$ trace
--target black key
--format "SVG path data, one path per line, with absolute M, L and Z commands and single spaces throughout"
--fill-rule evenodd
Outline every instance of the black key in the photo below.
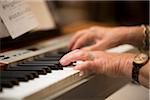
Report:
M 24 62 L 28 64 L 29 64 L 33 63 L 32 64 L 34 63 L 39 64 L 49 64 L 49 66 L 54 66 L 50 64 L 52 64 L 57 65 L 55 66 L 61 69 L 62 69 L 62 66 L 59 61 L 31 61 L 29 62 Z
M 30 73 L 36 78 L 40 77 L 39 76 L 39 74 L 35 71 L 22 71 L 25 73 Z
M 37 72 L 35 71 L 13 71 L 9 70 L 11 71 L 3 71 L 1 72 L 5 72 L 9 74 L 13 74 L 16 73 L 14 74 L 19 73 L 17 74 L 21 73 L 19 74 L 25 74 L 26 75 L 30 74 L 34 77 L 36 78 L 39 77 Z
M 1 79 L 0 83 L 2 87 L 6 87 L 9 88 L 13 87 L 13 83 L 9 81 L 2 81 Z
M 43 63 L 43 64 L 45 63 L 49 63 L 50 65 L 48 66 L 53 67 L 51 64 L 53 64 L 56 66 L 53 68 L 59 68 L 57 69 L 63 70 L 63 66 L 61 65 L 59 61 L 38 61 L 38 63 Z
M 2 87 L 0 83 L 0 92 L 2 92 Z
M 23 64 L 19 64 L 19 66 L 46 66 L 50 68 L 52 69 L 50 70 L 57 70 L 62 69 L 64 68 L 60 68 L 58 65 L 54 64 L 46 64 L 38 63 L 40 64 L 34 63 L 25 63 Z
M 46 72 L 51 73 L 51 68 L 47 66 L 43 66 L 37 65 L 36 66 L 30 65 L 25 65 L 21 64 L 23 65 L 19 65 L 17 66 L 24 67 L 31 67 L 38 68 L 36 67 L 41 68 L 46 70 Z
M 63 54 L 64 55 L 70 52 L 70 50 L 61 50 L 57 52 L 59 54 Z
M 46 64 L 38 63 L 40 64 L 34 63 L 21 63 L 23 64 L 18 64 L 18 66 L 50 66 L 48 65 L 54 66 L 56 64 Z
M 10 82 L 14 85 L 19 85 L 19 81 L 16 79 L 6 78 L 8 79 L 4 78 L 1 78 L 2 83 L 3 81 L 7 81 Z
M 0 77 L 1 75 L 2 79 L 4 77 L 22 77 L 26 76 L 27 77 L 25 74 L 21 73 L 18 71 L 19 73 L 16 72 L 16 73 L 12 71 L 1 71 Z
M 38 58 L 34 60 L 36 61 L 59 61 L 61 59 L 59 58 L 47 57 L 42 57 L 44 58 Z
M 60 66 L 56 64 L 49 64 L 49 67 L 53 70 L 57 70 L 62 69 L 60 70 L 64 69 Z
M 68 49 L 68 48 L 64 48 L 57 51 L 60 52 L 67 53 L 71 51 L 71 50 Z
M 59 61 L 29 61 L 31 62 L 26 62 L 23 64 L 28 64 L 41 65 L 45 66 L 46 65 L 50 67 L 52 69 L 56 69 L 54 70 L 59 69 L 61 69 L 62 71 L 63 68 Z
M 0 55 L 0 58 L 5 57 L 5 55 Z
M 27 64 L 31 64 L 35 63 L 36 64 L 40 64 L 44 66 L 46 64 L 48 64 L 48 66 L 51 66 L 49 67 L 54 68 L 63 69 L 62 65 L 58 62 L 60 61 L 34 61 L 30 62 L 27 62 Z
M 3 58 L 1 59 L 3 60 L 11 58 L 9 57 L 5 57 Z
M 1 72 L 0 77 L 3 78 L 8 79 L 6 78 L 13 79 L 18 79 L 20 81 L 28 81 L 30 79 L 28 77 L 23 74 L 16 74 L 18 73 L 14 74 L 10 74 Z
M 60 58 L 64 56 L 64 54 L 61 54 L 58 53 L 54 54 L 47 54 L 44 56 L 48 57 L 59 58 Z
M 46 74 L 46 70 L 42 68 L 38 67 L 25 67 L 17 66 L 14 68 L 7 68 L 7 70 L 11 71 L 9 70 L 16 71 L 35 71 L 39 73 L 40 74 L 44 74 L 45 75 Z
M 38 78 L 39 76 L 38 72 L 34 71 L 20 71 L 18 72 L 23 72 L 25 74 L 32 74 L 34 78 Z
M 34 75 L 32 73 L 20 71 L 3 71 L 0 73 L 5 74 L 15 75 L 18 76 L 16 75 L 21 76 L 19 75 L 27 76 L 29 80 L 30 79 L 34 79 Z
M 10 76 L 4 76 L 0 78 L 11 79 L 17 79 L 18 81 L 27 82 L 29 79 L 25 76 L 26 77 L 22 77 L 18 76 L 20 77 Z
M 38 63 L 43 64 L 60 64 L 59 61 L 32 61 L 28 62 L 24 62 L 29 64 L 32 63 L 33 63 L 40 64 Z

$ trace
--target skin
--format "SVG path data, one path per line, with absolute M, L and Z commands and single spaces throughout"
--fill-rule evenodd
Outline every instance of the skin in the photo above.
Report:
M 87 50 L 105 50 L 110 48 L 115 47 L 122 44 L 131 44 L 138 47 L 142 46 L 142 42 L 144 38 L 145 37 L 143 31 L 144 33 L 144 28 L 140 26 L 124 27 L 112 27 L 114 28 L 108 27 L 100 27 L 94 26 L 96 27 L 90 27 L 92 28 L 82 30 L 76 33 L 71 40 L 69 45 L 69 49 L 74 50 L 78 48 L 81 48 L 82 46 L 90 41 L 90 42 L 94 42 L 96 43 L 87 47 L 82 48 L 82 49 Z
M 116 53 L 109 53 L 102 51 L 86 51 L 86 52 L 83 50 L 77 49 L 69 53 L 62 57 L 62 60 L 61 58 L 60 62 L 63 66 L 67 66 L 68 65 L 72 62 L 78 61 L 81 60 L 83 61 L 83 63 L 75 66 L 74 68 L 75 70 L 79 70 L 83 73 L 82 74 L 87 71 L 89 71 L 98 74 L 102 74 L 106 75 L 110 77 L 125 77 L 131 79 L 132 79 L 131 72 L 132 74 L 133 60 L 136 55 L 135 54 L 127 53 L 120 54 Z M 140 83 L 144 86 L 148 88 L 149 88 L 149 83 L 148 85 L 149 77 L 149 62 L 141 68 L 139 78 Z M 93 59 L 90 59 L 91 58 Z
M 74 50 L 74 51 L 67 54 L 60 60 L 61 64 L 65 65 L 64 66 L 68 65 L 72 62 L 80 60 L 84 61 L 83 62 L 83 63 L 78 65 L 73 68 L 77 70 L 87 71 L 91 71 L 98 74 L 104 74 L 108 76 L 114 76 L 112 77 L 121 76 L 126 76 L 130 77 L 130 74 L 125 73 L 128 69 L 130 65 L 131 65 L 129 60 L 126 60 L 126 62 L 124 62 L 125 59 L 130 58 L 131 60 L 135 57 L 134 56 L 133 54 L 122 54 L 112 53 L 108 53 L 101 51 L 90 51 L 86 52 L 83 50 L 82 50 L 76 49 L 78 50 Z M 92 56 L 92 59 L 88 59 L 91 58 L 88 56 Z M 124 66 L 120 66 L 122 65 L 124 64 Z M 121 58 L 123 57 L 124 59 Z M 130 72 L 131 74 L 131 71 Z
M 131 53 L 108 53 L 103 50 L 127 43 L 138 47 L 142 46 L 142 42 L 144 38 L 144 28 L 140 26 L 134 26 L 132 27 L 112 27 L 114 28 L 106 27 L 93 27 L 89 29 L 82 30 L 76 33 L 73 37 L 69 45 L 69 48 L 74 51 L 72 51 L 67 54 L 61 58 L 60 63 L 65 66 L 69 65 L 72 61 L 73 62 L 80 60 L 84 61 L 83 63 L 75 66 L 74 68 L 75 70 L 79 70 L 82 72 L 88 71 L 99 74 L 103 74 L 112 77 L 120 77 L 132 78 L 132 74 L 133 60 L 136 55 Z M 143 66 L 140 70 L 139 76 L 139 80 L 142 85 L 149 88 L 149 62 Z M 96 43 L 89 46 L 83 47 L 81 47 L 85 44 L 90 41 L 94 42 Z M 79 49 L 76 48 L 81 48 Z

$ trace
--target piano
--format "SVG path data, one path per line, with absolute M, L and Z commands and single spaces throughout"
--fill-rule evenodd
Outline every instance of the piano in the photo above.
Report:
M 60 36 L 53 39 L 46 39 L 39 42 L 36 42 L 31 45 L 27 45 L 17 48 L 10 50 L 2 51 L 0 54 L 0 69 L 1 67 L 0 76 L 0 100 L 61 100 L 67 100 L 65 99 L 56 99 L 59 97 L 84 84 L 90 82 L 91 80 L 96 84 L 97 81 L 93 81 L 94 78 L 95 80 L 96 75 L 95 75 L 91 73 L 86 73 L 82 76 L 79 76 L 79 71 L 77 70 L 73 70 L 74 65 L 72 63 L 68 66 L 64 66 L 60 65 L 59 60 L 62 56 L 69 52 L 70 51 L 66 48 L 73 34 L 69 34 L 71 35 Z M 38 33 L 34 33 L 34 32 L 24 36 L 17 39 L 16 38 L 17 42 L 9 38 L 5 39 L 8 41 L 4 41 L 4 46 L 3 43 L 2 43 L 2 47 L 5 46 L 5 42 L 9 42 L 8 43 L 7 47 L 15 47 L 17 46 L 15 45 L 20 43 L 18 41 L 22 40 L 23 41 L 21 45 L 27 42 L 31 42 L 28 40 L 36 40 L 49 36 L 49 38 L 51 34 L 58 34 L 58 30 L 57 32 L 53 27 L 56 25 L 52 25 L 52 30 L 48 31 L 43 31 Z M 122 81 L 118 81 L 114 83 L 108 79 L 102 76 L 97 76 L 99 77 L 100 77 L 100 82 L 99 86 L 101 87 L 100 94 L 104 94 L 104 98 L 108 97 L 109 96 L 127 83 L 128 83 L 128 81 L 123 83 Z M 121 45 L 121 46 L 107 50 L 107 52 L 116 52 L 120 53 L 127 52 L 132 52 L 137 50 L 133 46 L 129 45 Z M 42 5 L 46 5 L 42 2 L 40 6 L 38 6 L 44 9 Z M 119 86 L 117 89 L 115 85 L 115 87 L 111 84 L 115 84 Z M 95 88 L 90 88 L 88 91 L 93 91 L 91 90 Z M 121 85 L 118 85 L 117 82 L 122 83 Z M 82 90 L 77 93 L 82 94 Z M 91 95 L 86 94 L 87 98 Z M 93 98 L 89 98 L 89 100 L 93 100 Z M 72 100 L 77 99 L 72 97 Z M 102 87 L 108 87 L 107 89 Z M 112 90 L 114 91 L 108 92 L 108 91 Z M 82 98 L 80 100 L 84 99 L 86 98 Z M 1 42 L 3 42 L 3 38 L 2 40 Z M 43 14 L 38 14 L 41 15 Z M 107 81 L 107 86 L 106 84 Z
M 73 70 L 73 65 L 67 66 L 62 66 L 59 64 L 59 60 L 64 54 L 68 52 L 66 48 L 67 48 L 68 42 L 70 39 L 72 35 L 67 35 L 61 37 L 50 40 L 49 40 L 42 42 L 29 46 L 6 52 L 0 54 L 0 62 L 6 64 L 7 68 L 2 71 L 1 72 L 1 82 L 0 80 L 1 86 L 0 99 L 3 100 L 40 100 L 46 98 L 52 99 L 62 94 L 79 85 L 90 80 L 93 76 L 93 74 L 88 74 L 81 76 L 79 76 L 79 71 L 75 70 Z M 128 51 L 134 49 L 132 46 L 128 45 L 122 45 L 122 46 L 110 49 L 108 52 L 119 52 L 119 53 Z

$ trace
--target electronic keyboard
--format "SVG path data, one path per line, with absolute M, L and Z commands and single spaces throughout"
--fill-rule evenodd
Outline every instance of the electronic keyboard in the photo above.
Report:
M 6 65 L 4 70 L 1 71 L 0 77 L 0 85 L 1 83 L 0 92 L 0 100 L 35 100 L 52 99 L 58 96 L 83 83 L 88 81 L 89 80 L 93 77 L 93 73 L 87 73 L 82 76 L 79 76 L 79 71 L 77 70 L 73 70 L 74 65 L 70 64 L 69 66 L 62 66 L 59 62 L 62 56 L 69 52 L 70 51 L 66 49 L 72 35 L 66 35 L 68 36 L 64 36 L 57 38 L 49 40 L 46 40 L 42 42 L 34 44 L 33 45 L 17 49 L 1 53 L 0 56 L 0 63 L 2 63 Z M 116 52 L 120 53 L 129 51 L 134 49 L 134 47 L 129 45 L 123 45 L 118 47 L 107 50 L 107 52 Z

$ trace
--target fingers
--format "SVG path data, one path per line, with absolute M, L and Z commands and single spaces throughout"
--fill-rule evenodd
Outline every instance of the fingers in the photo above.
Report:
M 78 65 L 73 68 L 76 70 L 84 71 L 89 70 L 94 70 L 92 68 L 93 64 L 92 66 L 92 61 L 87 61 L 83 62 L 83 63 Z
M 83 76 L 85 73 L 89 72 L 93 72 L 94 69 L 93 64 L 91 61 L 86 61 L 81 64 L 74 67 L 75 70 L 80 70 L 79 76 Z
M 89 29 L 87 29 L 85 30 L 79 31 L 72 39 L 69 45 L 69 49 L 74 50 L 78 48 L 79 48 L 85 44 L 86 44 L 87 40 L 88 41 L 94 40 L 95 34 L 93 33 L 94 32 Z
M 82 50 L 89 51 L 98 50 L 96 49 L 100 47 L 100 45 L 98 44 L 96 44 L 94 45 L 82 48 Z
M 98 41 L 96 44 L 86 47 L 82 48 L 82 50 L 88 51 L 101 50 L 106 50 L 107 49 L 106 42 L 104 40 L 100 40 L 102 41 Z
M 101 41 L 105 40 L 105 37 L 107 40 L 107 35 L 105 33 L 108 31 L 105 31 L 109 29 L 107 27 L 107 29 L 103 27 L 93 27 L 88 29 L 87 29 L 77 32 L 73 38 L 72 37 L 71 41 L 69 45 L 69 49 L 74 50 L 78 48 L 82 48 L 81 47 L 86 45 L 86 43 L 90 41 L 91 42 L 95 42 L 96 40 L 100 40 Z M 99 45 L 95 46 L 97 45 L 93 46 L 89 48 L 86 49 L 96 50 L 98 46 Z M 103 50 L 107 49 L 105 48 L 103 48 L 99 47 Z M 102 45 L 105 47 L 107 46 Z M 110 42 L 110 41 L 111 40 L 107 41 Z
M 72 50 L 79 48 L 85 45 L 87 41 L 88 42 L 92 40 L 94 40 L 94 35 L 89 33 L 86 33 L 86 34 L 77 39 L 73 46 L 72 45 Z
M 69 43 L 69 48 L 70 50 L 78 38 L 84 34 L 85 32 L 86 34 L 86 30 L 82 30 L 82 31 L 77 32 L 73 37 L 71 40 L 70 45 Z
M 60 63 L 65 66 L 71 64 L 69 63 L 74 62 L 78 60 L 85 61 L 85 60 L 89 60 L 89 56 L 88 53 L 77 49 L 78 50 L 75 50 L 67 54 L 61 58 Z

